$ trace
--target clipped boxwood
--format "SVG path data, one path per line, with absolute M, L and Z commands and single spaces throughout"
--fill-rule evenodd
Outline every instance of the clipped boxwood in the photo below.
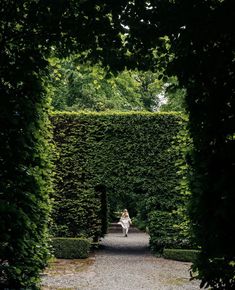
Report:
M 199 250 L 195 250 L 179 249 L 164 249 L 163 252 L 163 257 L 167 259 L 177 260 L 178 261 L 193 262 L 196 260 L 198 253 L 199 255 Z
M 68 259 L 72 259 L 87 258 L 89 255 L 91 245 L 91 241 L 89 239 L 83 238 L 63 238 L 59 237 L 57 238 L 53 238 L 52 241 L 53 254 L 54 254 L 56 258 Z

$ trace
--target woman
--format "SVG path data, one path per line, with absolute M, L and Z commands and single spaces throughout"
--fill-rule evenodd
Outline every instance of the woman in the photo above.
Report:
M 124 236 L 127 237 L 130 225 L 132 223 L 128 213 L 127 209 L 124 209 L 123 213 L 122 214 L 119 222 L 117 223 L 120 224 L 122 227 Z

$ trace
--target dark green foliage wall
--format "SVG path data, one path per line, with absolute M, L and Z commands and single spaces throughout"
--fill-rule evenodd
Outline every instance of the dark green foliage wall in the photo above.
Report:
M 52 115 L 52 121 L 54 125 L 54 138 L 59 154 L 56 178 L 57 182 L 53 214 L 56 225 L 55 234 L 59 235 L 76 236 L 85 235 L 89 236 L 100 235 L 101 227 L 100 211 L 101 204 L 97 188 L 104 188 L 107 193 L 110 213 L 127 207 L 131 216 L 136 216 L 149 226 L 151 238 L 151 244 L 154 249 L 160 250 L 163 246 L 170 245 L 179 246 L 182 242 L 178 238 L 179 230 L 172 225 L 178 223 L 177 214 L 173 215 L 173 211 L 181 204 L 182 199 L 176 188 L 179 181 L 175 164 L 178 156 L 172 148 L 172 140 L 184 126 L 184 120 L 180 115 L 169 113 L 160 113 L 156 114 L 146 113 L 102 113 L 98 114 L 92 113 L 60 113 Z
M 42 70 L 47 66 L 42 54 L 47 50 L 43 45 L 43 40 L 39 38 L 30 39 L 30 35 L 39 34 L 40 27 L 36 28 L 30 19 L 30 4 L 22 1 L 0 1 L 0 24 L 1 30 L 0 43 L 1 47 L 0 54 L 0 177 L 0 289 L 36 289 L 38 280 L 39 274 L 45 266 L 49 255 L 47 243 L 47 222 L 50 208 L 48 196 L 52 189 L 52 169 L 50 151 L 50 126 L 48 118 L 49 110 L 49 101 L 43 89 L 42 78 Z M 41 43 L 41 50 L 37 49 Z
M 31 75 L 25 72 L 22 76 L 22 80 L 21 91 L 17 93 L 14 88 L 9 86 L 8 94 L 0 97 L 0 106 L 7 104 L 1 112 L 0 131 L 1 138 L 0 147 L 0 249 L 0 281 L 1 289 L 35 289 L 38 279 L 39 273 L 45 266 L 49 255 L 47 241 L 48 236 L 47 231 L 47 224 L 50 207 L 48 195 L 52 190 L 52 185 L 51 178 L 52 174 L 50 134 L 50 126 L 48 118 L 48 99 L 40 97 L 39 92 L 34 92 L 33 98 L 28 89 L 29 83 L 39 84 L 37 77 Z M 5 73 L 4 79 L 11 78 L 10 74 Z M 27 101 L 30 95 L 31 101 Z M 19 81 L 14 85 L 19 85 Z M 9 102 L 5 99 L 9 97 Z
M 97 153 L 93 149 L 94 143 L 94 139 L 91 134 L 92 124 L 89 124 L 89 117 L 83 121 L 78 118 L 79 115 L 66 114 L 54 115 L 52 119 L 54 126 L 54 138 L 58 152 L 58 157 L 56 169 L 56 190 L 53 198 L 55 201 L 53 205 L 53 214 L 55 223 L 51 230 L 54 236 L 65 236 L 70 237 L 83 236 L 96 238 L 103 235 L 103 231 L 106 231 L 107 223 L 107 219 L 103 220 L 106 216 L 107 208 L 103 209 L 105 198 L 106 191 L 102 184 L 93 181 L 95 168 L 92 167 L 92 163 L 93 155 Z
M 173 74 L 177 74 L 180 82 L 187 90 L 186 102 L 189 113 L 189 126 L 193 141 L 194 149 L 192 157 L 193 161 L 193 174 L 191 179 L 192 199 L 190 213 L 193 228 L 197 241 L 201 248 L 201 253 L 194 265 L 194 269 L 202 281 L 201 286 L 213 289 L 235 289 L 235 238 L 231 233 L 235 232 L 235 213 L 234 209 L 235 199 L 234 181 L 235 171 L 235 67 L 235 51 L 235 29 L 235 2 L 231 0 L 223 0 L 207 1 L 199 0 L 190 2 L 186 1 L 178 1 L 174 4 L 169 1 L 168 11 L 175 9 L 175 15 L 164 24 L 171 30 L 173 47 L 176 56 L 170 69 Z M 185 27 L 184 32 L 180 32 L 182 27 Z

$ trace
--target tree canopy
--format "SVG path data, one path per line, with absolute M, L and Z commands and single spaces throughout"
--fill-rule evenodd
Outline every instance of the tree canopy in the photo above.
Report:
M 125 111 L 148 111 L 152 112 L 162 110 L 180 111 L 184 110 L 183 104 L 184 90 L 177 87 L 177 81 L 175 77 L 166 78 L 165 80 L 159 78 L 161 74 L 160 72 L 129 70 L 125 69 L 124 71 L 115 74 L 98 64 L 92 64 L 89 62 L 83 63 L 80 55 L 73 55 L 62 59 L 54 57 L 49 58 L 50 68 L 50 72 L 47 83 L 47 90 L 52 100 L 52 106 L 54 110 L 63 111 L 77 111 L 81 110 L 100 111 L 112 110 Z

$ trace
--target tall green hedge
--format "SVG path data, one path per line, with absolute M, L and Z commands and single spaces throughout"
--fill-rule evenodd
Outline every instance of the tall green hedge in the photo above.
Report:
M 182 197 L 178 192 L 176 188 L 179 182 L 178 169 L 176 163 L 178 156 L 172 146 L 174 138 L 184 126 L 184 119 L 178 114 L 168 113 L 58 113 L 52 116 L 54 127 L 54 138 L 58 152 L 56 184 L 56 193 L 54 197 L 54 208 L 53 212 L 55 224 L 54 231 L 56 235 L 77 236 L 98 236 L 104 233 L 101 229 L 101 199 L 96 187 L 101 187 L 107 192 L 109 209 L 111 213 L 120 208 L 128 208 L 131 216 L 136 216 L 144 221 L 149 226 L 151 238 L 151 244 L 154 249 L 160 249 L 165 246 L 179 246 L 183 244 L 179 239 L 179 228 L 172 226 L 179 222 L 177 214 L 173 214 L 182 202 Z
M 48 235 L 47 228 L 50 206 L 48 195 L 52 190 L 52 182 L 51 178 L 53 169 L 51 162 L 50 125 L 48 118 L 48 99 L 40 96 L 40 88 L 37 76 L 31 76 L 31 72 L 26 72 L 22 76 L 22 82 L 25 81 L 21 88 L 21 92 L 15 92 L 13 88 L 8 92 L 10 93 L 0 98 L 0 106 L 5 103 L 8 104 L 1 113 L 0 132 L 1 137 L 0 148 L 0 285 L 1 289 L 36 289 L 38 280 L 39 274 L 46 265 L 49 254 L 47 241 Z M 35 92 L 33 97 L 27 89 L 30 84 L 38 84 L 39 92 Z M 6 73 L 5 78 L 10 77 Z M 31 101 L 27 101 L 30 95 Z

